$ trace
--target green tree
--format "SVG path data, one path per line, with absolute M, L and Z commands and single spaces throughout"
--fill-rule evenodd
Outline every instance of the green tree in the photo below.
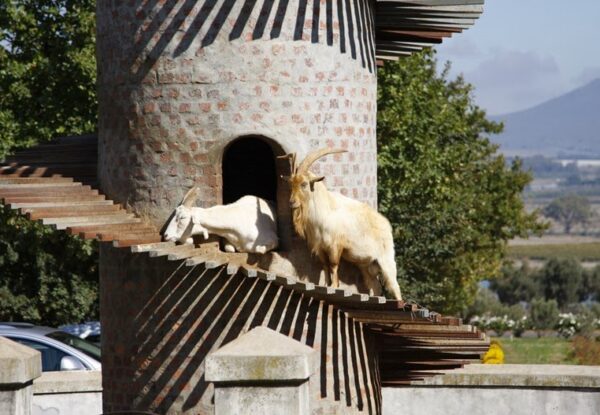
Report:
M 0 255 L 0 321 L 27 321 L 55 326 L 62 324 L 98 318 L 98 299 L 97 258 L 94 243 L 84 242 L 63 232 L 57 232 L 19 216 L 7 208 L 2 208 L 0 214 Z
M 526 213 L 521 196 L 523 189 L 532 179 L 523 169 L 518 159 L 509 166 L 486 136 L 502 131 L 502 125 L 487 120 L 485 112 L 474 104 L 471 86 L 460 78 L 448 80 L 449 65 L 438 75 L 434 52 L 427 51 L 396 62 L 389 62 L 379 69 L 378 108 L 378 193 L 380 210 L 391 222 L 394 228 L 400 284 L 407 296 L 443 312 L 456 313 L 471 303 L 479 280 L 492 277 L 499 271 L 507 240 L 532 232 L 541 232 L 544 226 L 537 221 L 537 213 Z
M 583 269 L 578 261 L 571 259 L 551 259 L 540 271 L 539 278 L 545 298 L 548 300 L 553 299 L 557 301 L 559 307 L 578 302 L 581 289 L 583 282 Z
M 97 116 L 95 44 L 95 0 L 12 0 L 0 2 L 0 159 L 4 158 L 14 147 L 24 147 L 59 136 L 81 134 L 95 131 Z
M 554 200 L 543 209 L 543 214 L 547 217 L 563 224 L 565 233 L 570 234 L 573 226 L 579 223 L 579 224 L 586 225 L 592 217 L 594 213 L 592 209 L 590 201 L 585 197 L 573 194 L 567 194 L 569 195 L 562 196 Z
M 513 262 L 505 262 L 502 267 L 499 276 L 491 280 L 491 289 L 497 293 L 501 302 L 508 304 L 516 304 L 520 302 L 530 302 L 532 299 L 541 295 L 541 291 L 538 279 L 535 277 L 535 273 L 529 267 L 527 262 L 523 263 L 520 267 L 516 267 Z
M 588 301 L 586 300 L 600 301 L 600 265 L 594 268 L 583 273 L 583 282 L 579 293 L 579 297 L 580 301 Z
M 17 148 L 26 147 L 58 136 L 94 132 L 97 121 L 95 43 L 95 0 L 12 0 L 0 2 L 0 160 Z M 62 232 L 53 231 L 0 208 L 0 320 L 22 320 L 52 325 L 74 322 L 98 316 L 98 287 L 95 245 L 68 236 Z
M 544 330 L 553 329 L 558 322 L 559 316 L 559 311 L 557 302 L 554 300 L 549 300 L 535 299 L 531 302 L 530 309 L 530 319 L 533 327 L 538 330 Z

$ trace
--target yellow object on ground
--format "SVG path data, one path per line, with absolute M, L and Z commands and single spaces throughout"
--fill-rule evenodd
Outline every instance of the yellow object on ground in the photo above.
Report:
M 490 347 L 481 360 L 485 364 L 504 364 L 504 353 L 501 346 L 499 342 L 495 340 L 491 340 Z

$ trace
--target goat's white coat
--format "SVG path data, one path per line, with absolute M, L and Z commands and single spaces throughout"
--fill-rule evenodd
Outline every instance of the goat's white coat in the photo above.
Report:
M 303 226 L 309 249 L 320 258 L 323 263 L 328 266 L 333 285 L 337 286 L 337 268 L 340 256 L 360 269 L 367 286 L 372 293 L 377 283 L 377 276 L 381 274 L 383 285 L 394 298 L 401 299 L 401 293 L 396 279 L 397 275 L 392 229 L 388 220 L 374 209 L 367 205 L 338 193 L 328 191 L 324 184 L 316 182 L 312 191 L 305 188 L 306 211 L 294 226 Z M 309 173 L 309 177 L 316 177 Z
M 244 196 L 232 204 L 214 206 L 209 208 L 178 206 L 175 210 L 173 217 L 164 233 L 164 240 L 169 241 L 178 241 L 184 243 L 192 243 L 192 235 L 202 235 L 206 239 L 209 234 L 215 234 L 226 239 L 228 243 L 225 247 L 226 251 L 232 252 L 265 253 L 276 248 L 278 244 L 276 211 L 272 204 L 256 196 Z

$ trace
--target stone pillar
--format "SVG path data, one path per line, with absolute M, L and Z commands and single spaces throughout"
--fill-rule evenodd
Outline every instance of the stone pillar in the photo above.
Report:
M 2 337 L 0 337 L 0 414 L 23 415 L 27 415 L 31 414 L 32 399 L 33 391 L 32 386 L 33 380 L 41 375 L 41 360 L 40 353 L 37 351 Z
M 319 369 L 318 353 L 313 349 L 285 336 L 265 327 L 257 327 L 246 334 L 233 341 L 207 357 L 205 371 L 207 380 L 215 383 L 215 415 L 222 415 L 246 413 L 299 415 L 310 413 L 309 377 Z

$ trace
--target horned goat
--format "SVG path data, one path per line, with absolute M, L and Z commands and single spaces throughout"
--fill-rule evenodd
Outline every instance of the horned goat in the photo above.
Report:
M 397 274 L 391 224 L 387 219 L 368 205 L 334 192 L 330 192 L 322 182 L 325 178 L 314 174 L 308 170 L 315 161 L 329 154 L 340 153 L 347 151 L 342 149 L 321 149 L 309 153 L 300 164 L 296 166 L 296 154 L 289 154 L 283 157 L 291 157 L 292 175 L 284 178 L 290 183 L 291 192 L 290 201 L 294 230 L 305 240 L 312 253 L 318 256 L 328 272 L 332 286 L 339 287 L 338 268 L 341 258 L 355 265 L 360 269 L 366 286 L 371 290 L 376 287 L 378 275 L 381 275 L 381 281 L 387 292 L 396 299 L 401 300 L 401 292 L 396 278 Z
M 243 196 L 234 203 L 207 208 L 193 207 L 199 191 L 196 186 L 186 194 L 181 203 L 175 210 L 173 216 L 164 233 L 164 240 L 169 241 L 187 243 L 193 243 L 192 235 L 202 235 L 206 240 L 211 233 L 226 239 L 225 250 L 229 252 L 265 253 L 276 248 L 278 244 L 276 212 L 272 204 L 256 196 Z

